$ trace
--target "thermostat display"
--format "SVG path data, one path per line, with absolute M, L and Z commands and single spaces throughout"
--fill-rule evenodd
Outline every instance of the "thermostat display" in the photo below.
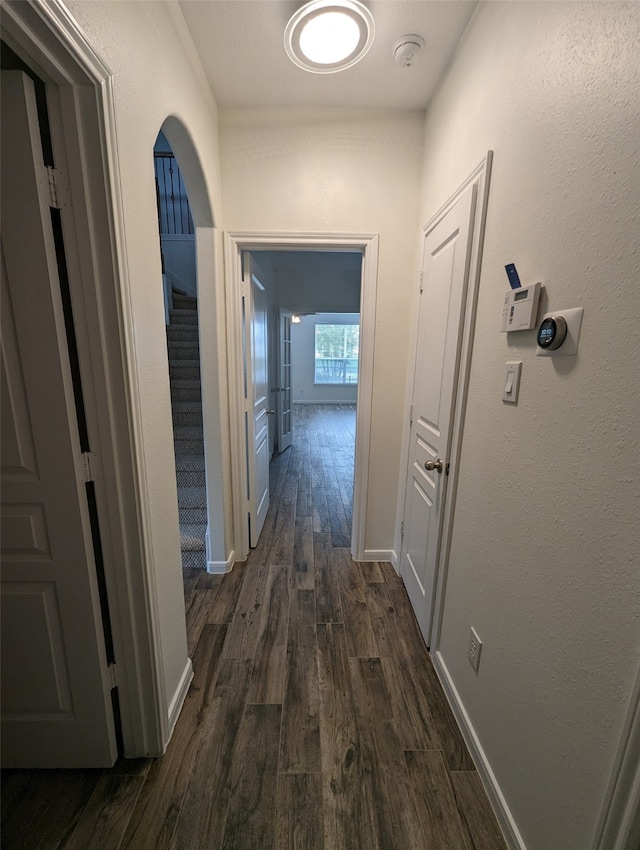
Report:
M 561 315 L 556 316 L 551 316 L 544 319 L 539 328 L 537 338 L 538 346 L 547 350 L 555 350 L 561 346 L 566 338 L 567 330 L 567 324 L 565 320 Z
M 580 307 L 553 311 L 543 315 L 537 333 L 537 341 L 536 356 L 555 357 L 576 356 L 581 329 L 584 310 Z

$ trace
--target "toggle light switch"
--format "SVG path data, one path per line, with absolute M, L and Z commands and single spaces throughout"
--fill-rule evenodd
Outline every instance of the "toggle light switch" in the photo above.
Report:
M 503 382 L 502 401 L 509 403 L 516 404 L 518 399 L 522 361 L 506 361 Z

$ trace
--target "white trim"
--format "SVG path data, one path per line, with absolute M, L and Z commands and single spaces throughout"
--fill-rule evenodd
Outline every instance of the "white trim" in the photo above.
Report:
M 220 327 L 223 310 L 220 303 L 218 257 L 219 252 L 218 231 L 211 226 L 201 227 L 196 223 L 195 227 L 196 243 L 196 264 L 198 303 L 198 321 L 201 379 L 201 401 L 203 420 L 207 513 L 206 556 L 207 562 L 224 563 L 230 550 L 225 529 L 225 520 L 228 509 L 225 502 L 225 457 L 227 436 L 225 432 L 225 422 L 227 415 L 226 398 L 221 391 L 221 369 L 226 368 L 224 353 L 224 333 Z M 187 158 L 180 147 L 176 152 L 181 161 Z M 195 186 L 190 195 L 196 197 L 198 190 Z M 205 186 L 202 178 L 200 187 Z
M 241 560 L 247 557 L 249 550 L 246 498 L 247 465 L 244 438 L 242 386 L 242 326 L 240 290 L 241 278 L 241 252 L 248 250 L 286 250 L 290 249 L 316 251 L 362 250 L 362 259 L 359 379 L 357 401 L 353 521 L 351 553 L 354 559 L 363 561 L 366 525 L 372 401 L 378 255 L 378 234 L 370 234 L 228 232 L 224 234 L 225 281 L 227 316 L 233 507 L 234 548 Z
M 169 728 L 169 737 L 172 734 L 184 703 L 192 680 L 194 676 L 192 662 L 188 657 L 185 666 L 176 690 L 169 704 L 168 718 Z
M 640 666 L 637 672 L 632 694 L 602 810 L 592 844 L 593 850 L 636 850 L 640 845 Z
M 210 574 L 224 574 L 231 571 L 236 560 L 234 550 L 229 555 L 225 561 L 215 561 L 207 560 L 207 572 Z
M 396 553 L 392 550 L 379 550 L 365 549 L 362 557 L 356 560 L 367 562 L 388 562 L 393 564 Z
M 86 309 L 77 321 L 86 322 L 87 357 L 95 366 L 94 400 L 100 412 L 100 449 L 105 464 L 104 489 L 98 497 L 108 535 L 109 560 L 105 559 L 105 570 L 118 667 L 122 730 L 126 756 L 154 755 L 162 752 L 168 739 L 168 719 L 153 566 L 137 381 L 122 207 L 112 74 L 93 49 L 74 19 L 59 0 L 49 0 L 48 4 L 32 2 L 3 2 L 3 36 L 46 80 L 57 86 L 64 118 L 72 192 L 76 186 L 74 203 L 86 216 L 85 226 L 89 242 L 81 259 L 87 276 L 81 295 Z M 85 181 L 91 185 L 91 194 L 83 192 Z
M 435 652 L 432 656 L 434 667 L 457 722 L 461 730 L 500 825 L 505 839 L 511 850 L 527 850 L 526 846 L 512 815 L 478 737 L 453 682 L 442 656 L 439 652 Z

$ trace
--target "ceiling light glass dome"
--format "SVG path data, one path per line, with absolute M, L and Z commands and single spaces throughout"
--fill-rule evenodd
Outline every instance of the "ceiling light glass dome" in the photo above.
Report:
M 373 19 L 368 9 L 357 0 L 313 0 L 299 9 L 292 17 L 286 26 L 284 41 L 287 54 L 294 63 L 305 70 L 321 74 L 333 73 L 350 67 L 358 62 L 368 51 L 372 45 L 375 29 Z

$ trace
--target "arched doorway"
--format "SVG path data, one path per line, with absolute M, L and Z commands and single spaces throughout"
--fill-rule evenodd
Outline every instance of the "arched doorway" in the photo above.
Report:
M 168 356 L 180 533 L 181 562 L 183 569 L 206 569 L 206 546 L 207 510 L 198 323 L 198 297 L 196 271 L 195 232 L 187 193 L 178 162 L 165 136 L 161 130 L 154 145 L 154 164 Z
M 198 298 L 195 303 L 182 302 L 176 309 L 180 311 L 193 310 L 197 305 L 197 320 L 183 313 L 180 317 L 191 330 L 178 331 L 178 337 L 185 336 L 183 350 L 193 343 L 192 356 L 197 344 L 197 359 L 191 358 L 191 366 L 174 366 L 173 377 L 178 389 L 194 395 L 177 403 L 185 405 L 174 417 L 174 430 L 183 413 L 186 418 L 179 428 L 201 429 L 201 436 L 193 434 L 195 442 L 186 446 L 184 466 L 197 466 L 201 448 L 202 467 L 193 476 L 185 475 L 178 483 L 181 512 L 186 539 L 195 531 L 204 533 L 204 552 L 198 540 L 186 541 L 185 553 L 191 552 L 194 557 L 190 565 L 198 565 L 210 572 L 223 572 L 231 568 L 234 554 L 228 551 L 230 517 L 225 516 L 225 498 L 223 480 L 230 480 L 225 467 L 223 447 L 226 404 L 220 393 L 220 332 L 221 296 L 218 292 L 216 267 L 218 234 L 216 230 L 212 206 L 202 168 L 189 133 L 179 119 L 171 116 L 164 121 L 159 134 L 179 165 L 180 180 L 184 182 L 192 224 L 183 229 L 194 231 L 183 235 L 194 240 L 195 292 L 188 289 L 188 269 L 182 288 L 187 299 Z M 192 499 L 199 499 L 203 487 L 206 491 L 206 501 L 200 503 L 191 511 Z M 183 431 L 179 436 L 189 441 L 189 433 Z M 197 379 L 199 374 L 200 394 L 197 400 Z

